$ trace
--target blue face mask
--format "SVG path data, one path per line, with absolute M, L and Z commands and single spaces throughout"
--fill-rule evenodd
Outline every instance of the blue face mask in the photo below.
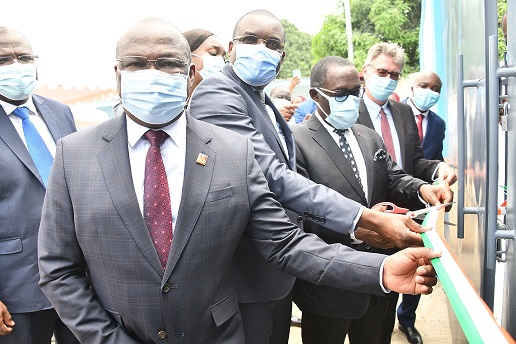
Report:
M 264 86 L 270 83 L 275 77 L 277 73 L 277 68 L 281 60 L 281 55 L 279 52 L 266 48 L 264 44 L 236 44 L 236 58 L 233 64 L 233 69 L 239 78 L 248 84 L 255 87 Z
M 179 73 L 173 74 L 166 73 L 153 69 L 147 69 L 131 72 L 121 70 L 121 88 L 122 104 L 124 108 L 140 120 L 148 124 L 158 125 L 168 123 L 182 113 L 185 107 L 187 98 L 187 76 Z
M 11 100 L 22 100 L 28 98 L 37 85 L 36 72 L 36 64 L 22 64 L 15 62 L 15 63 L 5 66 L 0 67 L 0 95 L 1 95 Z
M 381 77 L 376 74 L 373 74 L 366 83 L 366 87 L 374 98 L 379 101 L 382 102 L 387 100 L 389 96 L 393 93 L 397 86 L 398 82 L 399 81 L 393 80 L 389 77 Z
M 217 72 L 225 65 L 225 63 L 224 59 L 220 56 L 205 55 L 201 56 L 200 55 L 192 54 L 192 56 L 194 56 L 201 57 L 203 61 L 203 68 L 200 70 L 196 70 L 201 76 L 204 79 L 208 76 Z
M 438 102 L 440 94 L 429 89 L 415 88 L 413 95 L 412 100 L 415 106 L 420 110 L 424 112 L 428 110 Z
M 330 97 L 325 94 L 317 88 L 314 88 L 319 94 L 326 98 L 329 102 L 330 110 L 331 114 L 327 115 L 317 101 L 316 104 L 323 113 L 327 116 L 325 120 L 336 129 L 343 130 L 351 128 L 355 123 L 359 116 L 359 112 L 360 98 L 352 95 L 349 95 L 347 99 L 343 102 L 336 101 L 335 97 Z

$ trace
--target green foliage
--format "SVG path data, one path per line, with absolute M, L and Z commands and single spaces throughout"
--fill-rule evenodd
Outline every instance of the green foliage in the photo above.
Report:
M 498 29 L 498 44 L 499 60 L 503 60 L 503 56 L 505 51 L 506 51 L 506 45 L 502 29 L 502 25 L 501 24 L 503 15 L 507 9 L 507 5 L 506 0 L 497 0 L 498 22 L 499 22 Z
M 311 70 L 313 57 L 310 50 L 311 44 L 311 36 L 298 30 L 295 26 L 286 20 L 280 20 L 285 30 L 287 38 L 285 48 L 286 54 L 278 78 L 292 78 L 292 70 L 301 69 L 301 76 L 309 76 Z

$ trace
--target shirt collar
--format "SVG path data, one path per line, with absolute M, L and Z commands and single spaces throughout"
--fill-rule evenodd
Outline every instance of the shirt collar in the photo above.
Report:
M 407 103 L 411 108 L 413 112 L 414 116 L 421 114 L 426 118 L 428 116 L 429 110 L 422 112 L 418 109 L 417 108 L 413 103 L 412 98 L 408 98 Z
M 372 121 L 374 122 L 374 121 L 379 115 L 380 109 L 383 108 L 386 113 L 389 113 L 388 107 L 389 101 L 387 101 L 381 106 L 379 105 L 368 97 L 366 93 L 364 93 L 363 98 L 365 104 L 370 116 Z
M 0 100 L 0 104 L 6 113 L 8 115 L 9 115 L 18 107 L 19 107 L 23 106 L 28 108 L 32 113 L 37 114 L 37 111 L 32 99 L 32 96 L 30 96 L 27 101 L 23 104 L 18 106 L 6 102 L 2 100 Z
M 176 121 L 166 126 L 159 129 L 165 131 L 177 146 L 186 145 L 186 110 Z M 126 115 L 128 141 L 130 146 L 134 147 L 142 137 L 150 128 L 146 127 L 135 122 L 128 116 Z

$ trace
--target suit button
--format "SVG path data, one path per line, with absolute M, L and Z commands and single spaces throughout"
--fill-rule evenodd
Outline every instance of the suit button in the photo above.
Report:
M 170 284 L 167 283 L 163 286 L 162 291 L 162 292 L 166 293 L 170 291 L 171 287 Z
M 321 222 L 322 224 L 326 223 L 326 218 L 325 217 L 321 217 Z
M 302 223 L 303 221 L 303 217 L 302 216 L 298 216 L 297 219 L 297 223 Z
M 305 218 L 306 217 L 309 215 L 308 211 L 305 211 L 304 214 Z
M 315 216 L 315 220 L 316 222 L 320 222 L 320 217 L 319 216 Z
M 161 339 L 165 339 L 167 336 L 167 332 L 165 331 L 159 331 L 158 334 L 158 338 Z

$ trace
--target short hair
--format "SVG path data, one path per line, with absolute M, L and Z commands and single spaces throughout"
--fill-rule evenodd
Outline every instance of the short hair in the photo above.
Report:
M 395 43 L 391 43 L 383 42 L 381 43 L 377 43 L 372 46 L 369 50 L 365 61 L 364 66 L 368 65 L 381 54 L 391 57 L 395 62 L 395 63 L 399 65 L 401 70 L 403 69 L 405 60 L 405 52 L 403 48 Z
M 255 15 L 258 16 L 265 16 L 272 19 L 277 21 L 281 26 L 283 29 L 283 34 L 282 36 L 283 42 L 286 42 L 286 37 L 284 28 L 280 21 L 274 14 L 269 11 L 261 9 L 256 9 L 258 10 L 253 10 L 248 12 L 241 17 L 237 22 L 234 28 L 233 35 L 233 37 L 237 36 L 240 29 L 241 23 L 246 17 Z
M 280 89 L 287 90 L 291 95 L 291 92 L 289 88 L 285 86 L 280 86 L 282 85 L 278 86 L 277 86 L 271 89 L 269 93 L 270 97 L 272 98 L 275 93 L 280 90 L 282 90 Z
M 190 51 L 194 51 L 208 39 L 209 37 L 214 35 L 215 34 L 210 31 L 202 29 L 192 29 L 184 32 L 183 33 L 183 34 L 187 41 L 190 47 Z
M 355 67 L 351 62 L 344 58 L 339 56 L 328 56 L 321 59 L 313 66 L 311 70 L 310 81 L 310 87 L 322 87 L 326 84 L 327 78 L 327 73 L 330 68 L 335 66 L 346 67 L 351 66 Z

